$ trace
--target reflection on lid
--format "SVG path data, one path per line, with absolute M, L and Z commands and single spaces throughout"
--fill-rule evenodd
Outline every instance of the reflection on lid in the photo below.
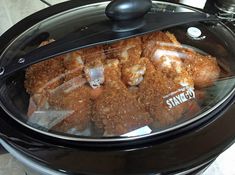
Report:
M 130 132 L 123 135 L 120 136 L 126 137 L 130 137 L 144 135 L 151 133 L 153 131 L 147 126 L 140 128 L 136 130 Z
M 213 86 L 215 82 L 220 76 L 220 70 L 215 57 L 200 54 L 190 48 L 185 47 L 179 43 L 174 35 L 168 32 L 156 32 L 144 36 L 133 38 L 115 43 L 83 49 L 42 62 L 29 67 L 26 71 L 25 87 L 31 98 L 28 111 L 29 121 L 42 126 L 40 117 L 45 118 L 45 116 L 38 115 L 38 111 L 44 111 L 57 110 L 59 113 L 50 113 L 54 115 L 45 114 L 54 121 L 58 114 L 64 114 L 59 111 L 68 111 L 70 112 L 56 118 L 59 119 L 52 124 L 43 124 L 45 128 L 54 131 L 77 135 L 90 136 L 131 136 L 132 131 L 140 131 L 138 135 L 147 134 L 176 123 L 179 119 L 192 117 L 200 111 L 199 101 L 205 98 L 205 92 L 202 88 Z M 145 133 L 144 127 L 152 128 Z
M 71 115 L 72 111 L 68 111 L 50 110 L 45 110 L 41 111 L 37 110 L 31 115 L 28 121 L 29 124 L 36 124 L 44 128 L 48 129 L 53 127 L 62 121 L 68 116 Z

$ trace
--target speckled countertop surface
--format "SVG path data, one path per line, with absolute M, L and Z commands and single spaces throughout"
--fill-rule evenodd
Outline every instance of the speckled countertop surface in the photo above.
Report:
M 48 7 L 39 0 L 0 0 L 0 35 L 17 22 L 29 15 L 39 10 Z M 216 160 L 204 173 L 204 175 L 235 175 L 235 144 L 226 151 L 216 159 Z M 27 175 L 25 174 L 32 175 L 37 175 L 34 173 L 29 171 L 9 154 L 2 154 L 0 157 L 0 175 Z M 53 4 L 59 3 L 66 0 L 46 0 L 53 5 Z M 191 4 L 194 2 L 193 0 L 187 0 L 184 2 Z M 198 3 L 193 3 L 194 4 L 198 5 Z

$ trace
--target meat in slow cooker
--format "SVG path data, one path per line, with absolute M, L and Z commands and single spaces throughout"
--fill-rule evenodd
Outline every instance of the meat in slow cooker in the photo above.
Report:
M 97 133 L 102 136 L 118 136 L 132 131 L 147 125 L 151 127 L 162 127 L 174 124 L 182 118 L 195 115 L 201 109 L 197 102 L 198 92 L 204 93 L 203 88 L 208 87 L 213 85 L 220 75 L 220 69 L 215 57 L 208 55 L 204 55 L 184 46 L 178 42 L 176 37 L 172 34 L 168 32 L 156 32 L 150 34 L 96 47 L 83 49 L 42 62 L 29 67 L 26 72 L 25 88 L 32 98 L 29 107 L 28 117 L 33 117 L 34 111 L 45 108 L 59 110 L 73 111 L 61 121 L 48 129 L 56 131 L 68 133 L 71 129 L 75 129 L 80 134 L 87 129 Z M 32 100 L 34 106 L 32 109 Z

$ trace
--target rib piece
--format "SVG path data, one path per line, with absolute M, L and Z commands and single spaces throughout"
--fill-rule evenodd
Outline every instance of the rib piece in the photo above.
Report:
M 122 65 L 124 63 L 129 59 L 130 56 L 128 52 L 131 49 L 136 49 L 137 58 L 138 56 L 139 58 L 142 52 L 142 45 L 141 38 L 139 37 L 135 37 L 137 38 L 133 38 L 120 41 L 113 44 L 107 45 L 105 50 L 106 52 L 107 57 L 113 59 L 118 59 Z
M 169 33 L 169 32 L 164 33 L 162 32 L 157 32 L 143 37 L 144 44 L 143 45 L 143 55 L 151 60 L 157 70 L 161 70 L 165 75 L 177 84 L 184 86 L 189 86 L 193 88 L 194 86 L 193 78 L 192 77 L 186 69 L 181 58 L 183 55 L 181 50 L 180 49 L 182 48 L 180 44 L 177 40 L 174 35 Z
M 63 60 L 65 68 L 65 73 L 66 73 L 65 77 L 65 81 L 68 81 L 76 77 L 82 77 L 83 73 L 84 65 L 83 54 L 82 50 L 78 50 L 78 51 L 73 52 L 66 54 L 66 55 Z
M 161 68 L 163 71 L 177 83 L 186 86 L 186 85 L 191 87 L 202 88 L 210 86 L 219 78 L 220 74 L 220 68 L 217 62 L 216 58 L 209 55 L 203 55 L 189 48 L 181 46 L 173 34 L 160 32 L 157 32 L 143 37 L 144 44 L 143 45 L 143 55 L 150 58 L 154 64 L 157 69 Z
M 64 74 L 65 70 L 63 62 L 64 56 L 58 56 L 58 57 L 38 63 L 33 65 L 26 69 L 25 78 L 25 86 L 26 90 L 31 96 L 33 101 L 36 105 L 39 108 L 47 105 L 47 91 L 55 88 L 62 84 L 64 80 Z M 40 47 L 47 44 L 51 42 L 53 42 L 53 40 L 49 40 L 51 41 L 46 41 L 41 43 Z
M 146 68 L 142 61 L 140 60 L 142 51 L 142 42 L 140 37 L 135 37 L 137 38 L 133 38 L 118 42 L 109 46 L 106 52 L 106 53 L 110 59 L 111 58 L 119 59 L 121 68 L 122 75 L 122 79 L 126 85 L 131 86 L 136 86 L 140 84 L 140 83 L 143 79 L 146 69 Z
M 45 90 L 52 89 L 60 85 L 63 80 L 61 77 L 61 74 L 62 76 L 64 72 L 64 68 L 62 60 L 64 58 L 60 57 L 59 57 L 52 59 L 42 62 L 36 64 L 31 66 L 26 70 L 26 73 L 25 78 L 26 76 L 25 85 L 26 89 L 28 93 L 32 95 L 41 93 Z
M 122 66 L 122 79 L 126 85 L 133 86 L 137 86 L 143 81 L 146 70 L 146 68 L 145 64 L 141 58 L 138 52 L 138 49 L 134 48 L 130 49 L 128 50 L 129 57 L 127 61 Z
M 80 86 L 79 88 L 79 80 L 78 79 L 76 85 L 78 86 L 75 88 L 71 87 L 62 85 L 63 87 L 58 88 L 53 92 L 50 95 L 49 101 L 50 105 L 58 109 L 59 110 L 65 110 L 72 111 L 72 114 L 68 116 L 61 122 L 51 129 L 53 130 L 63 132 L 67 132 L 71 129 L 75 128 L 78 131 L 82 131 L 86 129 L 89 125 L 91 117 L 92 102 L 91 97 L 91 90 L 92 90 L 89 86 L 85 86 L 83 82 L 87 82 L 81 79 Z M 73 79 L 69 81 L 77 81 Z
M 105 75 L 106 77 L 103 94 L 99 96 L 95 102 L 93 110 L 93 120 L 97 129 L 103 131 L 104 135 L 112 136 L 121 135 L 139 128 L 150 124 L 152 121 L 148 113 L 144 109 L 143 107 L 136 99 L 128 90 L 125 85 L 121 80 L 121 74 L 118 60 L 109 60 L 105 68 Z
M 215 57 L 209 56 L 205 56 L 197 53 L 193 51 L 187 51 L 187 56 L 183 61 L 187 71 L 188 71 L 193 78 L 194 83 L 196 88 L 202 88 L 211 86 L 219 79 L 220 73 L 220 68 L 217 62 Z
M 106 57 L 102 46 L 95 46 L 97 47 L 83 49 L 67 54 L 67 57 L 65 57 L 64 62 L 66 69 L 66 81 L 78 76 L 82 77 L 82 75 L 86 77 L 91 87 L 94 88 L 100 87 L 100 85 L 104 83 L 103 63 Z

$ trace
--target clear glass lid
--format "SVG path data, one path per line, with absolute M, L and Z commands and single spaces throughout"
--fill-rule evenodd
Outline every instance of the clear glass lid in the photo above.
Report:
M 17 71 L 5 80 L 1 86 L 2 106 L 14 119 L 28 127 L 44 134 L 70 139 L 109 139 L 124 139 L 140 137 L 166 132 L 183 127 L 204 117 L 219 107 L 233 94 L 235 82 L 234 75 L 235 69 L 234 64 L 233 35 L 221 22 L 194 22 L 118 41 L 111 42 L 77 50 L 31 65 L 27 69 Z M 96 11 L 86 16 L 84 8 L 71 10 L 50 18 L 36 25 L 17 38 L 5 51 L 1 57 L 1 65 L 7 65 L 24 54 L 32 50 L 46 45 L 60 39 L 61 35 L 65 35 L 75 31 L 88 19 L 103 20 L 102 10 L 107 3 L 86 7 L 87 12 L 96 7 Z M 191 10 L 181 6 L 160 2 L 156 2 L 151 12 L 164 10 L 182 12 Z M 83 14 L 85 19 L 79 24 L 72 24 L 76 17 L 68 18 L 73 13 Z M 68 22 L 74 27 L 68 29 Z M 63 22 L 58 21 L 63 18 Z M 59 30 L 58 26 L 62 26 Z

